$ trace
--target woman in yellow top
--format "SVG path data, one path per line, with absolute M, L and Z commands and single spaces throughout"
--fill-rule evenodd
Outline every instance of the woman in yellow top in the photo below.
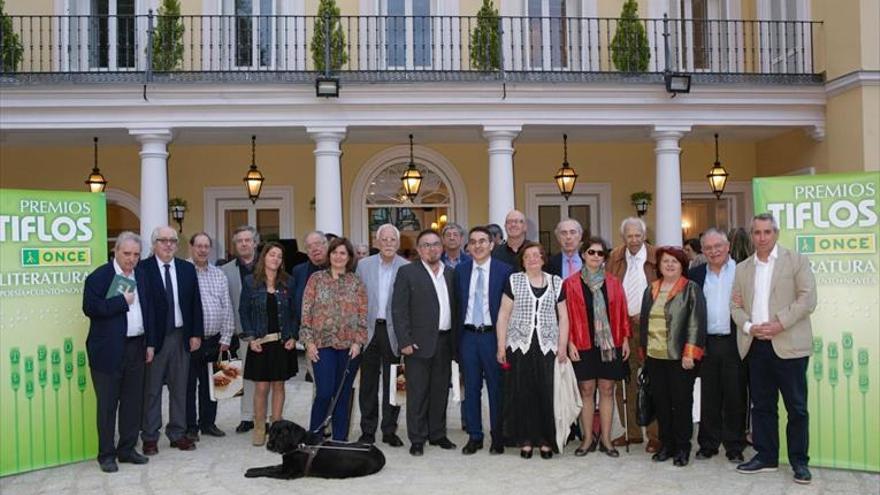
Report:
M 674 457 L 675 466 L 686 466 L 689 461 L 693 429 L 692 406 L 693 388 L 697 372 L 696 364 L 702 358 L 706 337 L 706 303 L 699 286 L 682 275 L 689 259 L 681 248 L 666 246 L 656 250 L 658 279 L 649 285 L 644 293 L 640 318 L 641 328 L 648 330 L 641 333 L 641 352 L 647 355 L 645 367 L 650 383 L 650 390 L 656 412 L 662 449 L 651 457 L 656 462 L 662 462 Z

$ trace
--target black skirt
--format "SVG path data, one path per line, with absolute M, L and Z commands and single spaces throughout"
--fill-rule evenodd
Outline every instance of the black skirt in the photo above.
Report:
M 623 380 L 627 374 L 626 364 L 622 359 L 622 352 L 621 348 L 615 348 L 615 356 L 613 360 L 608 362 L 601 361 L 601 350 L 595 346 L 588 350 L 579 351 L 580 361 L 572 361 L 573 366 L 577 380 L 582 381 L 597 379 L 615 380 L 616 381 Z
M 528 351 L 524 354 L 519 350 L 513 351 L 507 348 L 507 357 L 510 368 L 503 372 L 504 385 L 504 400 L 503 419 L 505 441 L 508 445 L 520 447 L 526 445 L 537 447 L 550 446 L 557 452 L 555 437 L 555 419 L 553 407 L 554 375 L 554 362 L 556 355 L 552 352 L 544 355 L 541 351 L 536 332 L 533 337 Z
M 284 347 L 281 340 L 262 344 L 262 352 L 256 353 L 248 347 L 243 379 L 262 382 L 284 381 L 296 375 L 298 371 L 297 355 L 295 349 L 287 351 Z

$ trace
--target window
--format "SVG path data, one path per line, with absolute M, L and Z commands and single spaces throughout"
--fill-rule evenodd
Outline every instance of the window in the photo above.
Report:
M 293 238 L 294 231 L 293 188 L 289 186 L 264 186 L 259 200 L 254 204 L 247 198 L 243 187 L 213 187 L 205 188 L 205 208 L 204 231 L 209 233 L 215 240 L 214 247 L 214 259 L 229 259 L 234 248 L 231 239 L 232 232 L 241 225 L 250 225 L 256 227 L 263 241 Z
M 79 71 L 89 71 L 93 70 L 114 71 L 134 69 L 143 58 L 143 54 L 136 48 L 144 44 L 142 33 L 146 33 L 145 20 L 135 16 L 139 2 L 135 0 L 71 0 L 67 5 L 68 16 L 61 27 L 61 60 L 62 70 Z
M 388 69 L 399 69 L 428 68 L 432 66 L 433 35 L 430 0 L 387 0 L 385 4 L 385 24 L 386 52 L 385 61 Z
M 560 247 L 554 233 L 557 224 L 561 219 L 571 218 L 579 221 L 584 229 L 584 238 L 595 234 L 611 241 L 613 232 L 611 209 L 611 185 L 606 183 L 578 184 L 570 197 L 566 200 L 560 195 L 555 184 L 541 183 L 526 183 L 526 215 L 529 220 L 527 237 L 541 243 L 549 255 L 559 253 Z
M 571 24 L 568 18 L 568 9 L 565 0 L 527 0 L 529 62 L 532 69 L 564 69 L 569 67 L 568 54 Z
M 275 59 L 274 55 L 275 37 L 278 31 L 272 27 L 275 22 L 273 0 L 224 0 L 224 11 L 234 14 L 234 29 L 231 33 L 233 37 L 234 65 L 242 68 L 273 67 Z

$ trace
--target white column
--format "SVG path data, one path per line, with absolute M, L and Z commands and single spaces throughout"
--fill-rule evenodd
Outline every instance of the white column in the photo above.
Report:
M 168 225 L 168 209 L 167 144 L 171 141 L 172 135 L 171 130 L 166 128 L 155 128 L 153 129 L 130 129 L 129 133 L 141 144 L 141 150 L 139 154 L 141 161 L 140 206 L 140 232 L 142 240 L 142 257 L 149 256 L 151 247 L 150 238 L 152 232 L 156 227 Z
M 307 133 L 316 144 L 315 151 L 315 229 L 325 232 L 343 236 L 343 222 L 340 159 L 341 154 L 340 145 L 346 134 L 346 127 L 322 127 L 308 128 Z
M 484 126 L 483 135 L 489 142 L 488 152 L 489 156 L 489 189 L 488 193 L 489 205 L 489 212 L 488 217 L 489 223 L 495 223 L 503 227 L 505 218 L 508 212 L 515 208 L 515 197 L 513 163 L 514 148 L 512 143 L 521 131 L 522 125 L 514 126 Z
M 679 140 L 686 133 L 690 131 L 690 126 L 655 126 L 652 135 L 656 142 L 655 154 L 656 158 L 656 210 L 655 245 L 660 246 L 682 246 L 681 209 L 681 185 Z

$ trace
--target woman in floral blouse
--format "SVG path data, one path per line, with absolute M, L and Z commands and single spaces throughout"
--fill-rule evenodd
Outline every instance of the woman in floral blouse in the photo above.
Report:
M 339 441 L 347 441 L 349 413 L 348 407 L 354 377 L 359 366 L 361 349 L 367 339 L 367 299 L 366 290 L 355 271 L 356 259 L 352 244 L 345 237 L 331 240 L 328 249 L 330 264 L 329 268 L 315 273 L 310 277 L 306 285 L 303 298 L 300 337 L 313 367 L 316 393 L 311 411 L 310 431 L 321 430 L 335 393 L 344 379 L 344 383 L 332 415 L 332 439 Z

